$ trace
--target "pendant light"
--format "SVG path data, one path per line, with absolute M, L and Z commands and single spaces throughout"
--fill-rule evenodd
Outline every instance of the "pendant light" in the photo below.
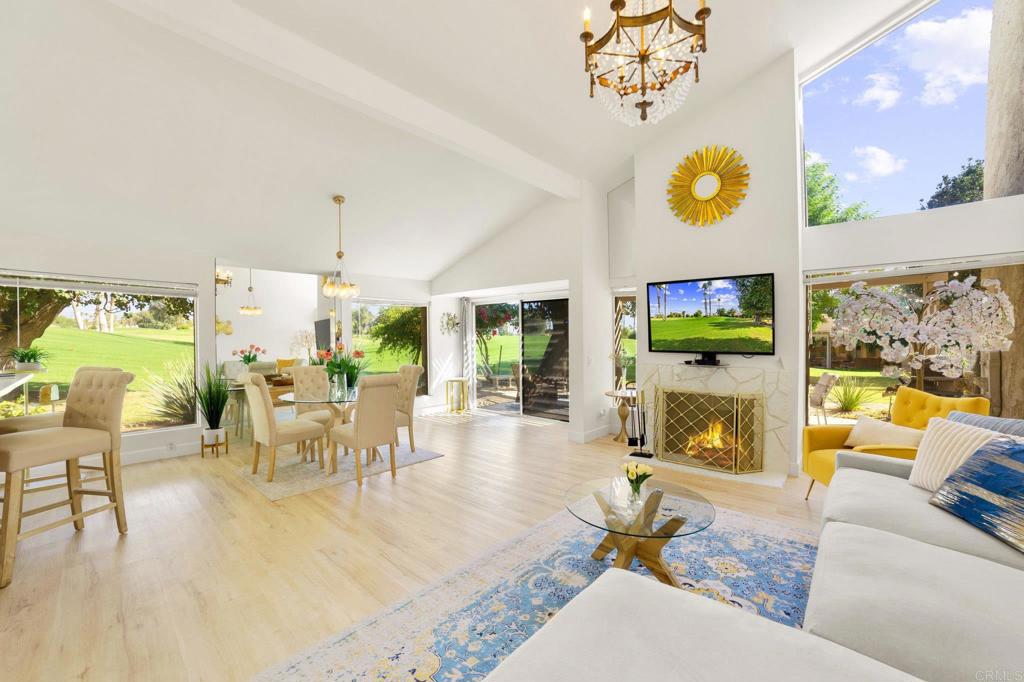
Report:
M 258 316 L 263 314 L 262 308 L 256 304 L 254 293 L 254 289 L 252 285 L 252 269 L 250 266 L 249 271 L 249 276 L 248 297 L 245 305 L 240 306 L 239 313 L 244 316 Z
M 361 287 L 350 281 L 344 262 L 344 253 L 342 243 L 342 205 L 345 201 L 345 197 L 341 195 L 335 195 L 332 199 L 338 207 L 338 250 L 336 254 L 336 266 L 332 275 L 323 278 L 322 291 L 323 295 L 329 298 L 350 299 L 359 295 Z

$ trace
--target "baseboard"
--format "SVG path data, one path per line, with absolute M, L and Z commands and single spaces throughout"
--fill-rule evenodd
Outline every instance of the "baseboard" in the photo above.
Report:
M 609 435 L 613 430 L 607 425 L 602 425 L 586 431 L 580 431 L 570 430 L 568 434 L 568 438 L 571 442 L 584 443 Z

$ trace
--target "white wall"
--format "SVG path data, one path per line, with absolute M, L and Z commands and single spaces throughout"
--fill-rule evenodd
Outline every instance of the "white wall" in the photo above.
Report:
M 850 223 L 813 227 L 803 231 L 803 268 L 810 271 L 873 265 L 891 264 L 1018 252 L 1024 252 L 1024 195 L 1016 196 Z
M 798 162 L 799 146 L 796 113 L 797 86 L 792 52 L 786 54 L 708 108 L 681 119 L 677 126 L 637 152 L 635 164 L 636 210 L 634 261 L 638 291 L 638 382 L 658 365 L 680 363 L 692 354 L 648 353 L 646 282 L 773 272 L 775 276 L 776 300 L 775 334 L 776 356 L 768 357 L 721 356 L 723 363 L 777 370 L 781 368 L 794 386 L 800 374 L 803 355 L 802 337 Z M 743 155 L 752 173 L 747 198 L 732 215 L 712 227 L 696 228 L 677 220 L 666 202 L 666 185 L 677 163 L 693 151 L 712 144 L 732 146 Z M 788 451 L 768 460 L 768 469 L 795 471 L 801 408 L 795 395 L 790 397 Z
M 612 387 L 611 353 L 613 304 L 608 277 L 608 216 L 607 193 L 585 182 L 578 200 L 550 199 L 511 224 L 495 237 L 459 261 L 432 281 L 431 290 L 436 296 L 496 289 L 513 296 L 517 286 L 527 290 L 536 283 L 562 281 L 569 282 L 570 316 L 570 439 L 581 442 L 608 434 L 610 401 L 602 393 Z
M 232 360 L 232 351 L 254 344 L 267 350 L 260 360 L 271 361 L 280 358 L 306 358 L 292 349 L 294 338 L 299 331 L 313 332 L 317 311 L 317 296 L 318 276 L 309 274 L 254 269 L 252 273 L 255 301 L 264 310 L 260 316 L 244 316 L 239 313 L 239 307 L 246 304 L 248 297 L 248 268 L 222 264 L 220 265 L 235 274 L 231 287 L 217 286 L 216 313 L 222 322 L 230 320 L 233 328 L 233 335 L 216 335 L 217 359 L 222 362 Z

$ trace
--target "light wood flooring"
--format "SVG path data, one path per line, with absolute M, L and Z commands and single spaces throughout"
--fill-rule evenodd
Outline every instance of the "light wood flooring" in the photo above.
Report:
M 511 417 L 489 417 L 458 423 L 418 420 L 417 445 L 442 453 L 445 457 L 401 469 L 395 482 L 387 474 L 369 477 L 361 490 L 354 481 L 271 503 L 242 479 L 239 470 L 247 449 L 236 445 L 230 457 L 200 459 L 198 455 L 129 466 L 124 469 L 129 534 L 118 536 L 112 513 L 88 517 L 84 532 L 66 526 L 19 543 L 14 581 L 0 593 L 0 680 L 242 680 L 400 600 L 562 509 L 564 489 L 579 481 L 615 473 L 626 448 L 607 439 L 582 446 L 567 441 L 565 424 L 536 425 Z M 816 528 L 824 491 L 819 490 L 805 503 L 806 479 L 790 479 L 783 490 L 693 475 L 669 476 L 698 490 L 717 505 L 800 527 Z M 55 517 L 43 513 L 25 524 L 27 529 Z

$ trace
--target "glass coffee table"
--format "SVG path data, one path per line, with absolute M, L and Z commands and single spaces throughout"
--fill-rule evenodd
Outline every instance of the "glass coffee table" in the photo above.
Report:
M 605 536 L 591 555 L 594 560 L 604 559 L 613 549 L 617 551 L 613 566 L 629 570 L 635 559 L 650 570 L 657 579 L 664 583 L 679 587 L 679 582 L 662 557 L 662 550 L 670 540 L 702 531 L 709 527 L 715 519 L 715 507 L 701 495 L 681 485 L 652 478 L 645 481 L 639 498 L 634 498 L 625 476 L 596 479 L 572 487 L 565 494 L 566 508 L 573 516 L 587 524 L 606 532 Z

